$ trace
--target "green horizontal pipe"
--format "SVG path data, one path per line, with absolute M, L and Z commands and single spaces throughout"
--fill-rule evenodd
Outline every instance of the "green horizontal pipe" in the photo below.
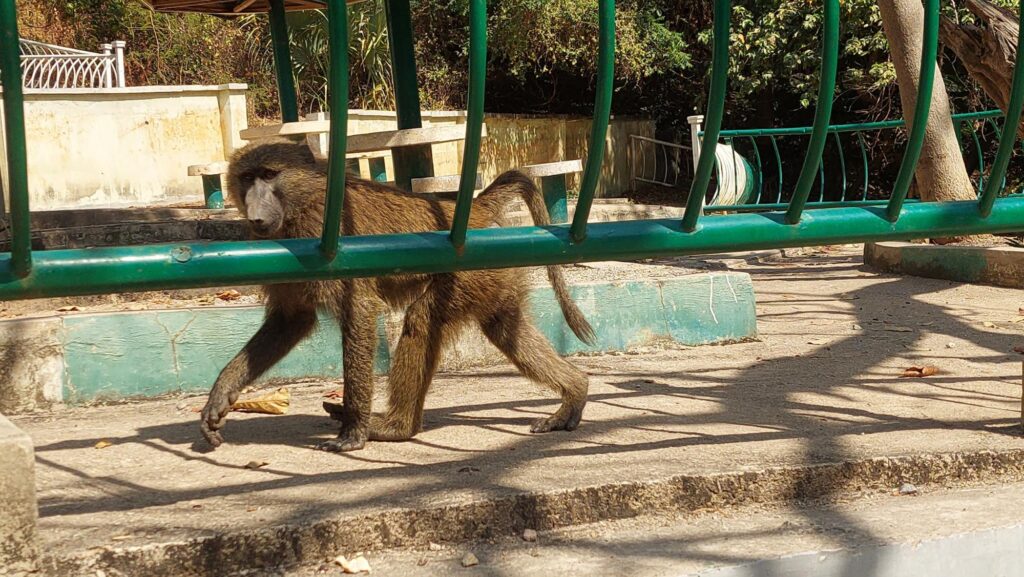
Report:
M 37 252 L 34 269 L 23 279 L 12 274 L 10 254 L 0 255 L 0 300 L 138 291 L 289 282 L 308 280 L 413 273 L 434 273 L 464 270 L 612 260 L 632 260 L 662 256 L 706 254 L 735 251 L 1021 231 L 1024 227 L 1024 197 L 999 198 L 997 208 L 988 219 L 980 217 L 976 201 L 908 204 L 899 222 L 889 222 L 882 207 L 842 208 L 809 211 L 796 225 L 785 224 L 784 213 L 736 214 L 704 219 L 699 232 L 685 233 L 678 219 L 592 223 L 585 243 L 572 243 L 568 226 L 472 229 L 461 252 L 451 245 L 448 231 L 342 238 L 336 258 L 327 261 L 319 251 L 319 239 L 202 243 L 43 251 Z
M 710 205 L 705 207 L 705 212 L 768 212 L 788 209 L 789 203 L 765 203 L 760 204 L 720 205 Z M 812 210 L 830 208 L 839 208 L 881 206 L 887 205 L 888 200 L 851 200 L 849 201 L 837 201 L 809 202 L 806 206 L 806 210 Z M 918 199 L 909 199 L 908 203 L 920 202 Z
M 982 216 L 988 216 L 991 212 L 994 201 L 1005 186 L 1004 178 L 1012 152 L 1017 140 L 1017 133 L 1020 122 L 1022 109 L 1024 105 L 1024 61 L 1024 37 L 1018 33 L 1016 54 L 1017 54 L 1011 86 L 1011 94 L 1007 107 L 1006 118 L 1003 133 L 1000 137 L 997 152 L 992 167 L 989 179 L 990 185 L 988 189 L 983 192 L 979 204 L 979 208 Z M 1019 1 L 1018 30 L 1024 27 L 1024 0 Z
M 28 275 L 32 265 L 31 232 L 27 167 L 27 156 L 19 39 L 16 10 L 14 0 L 0 0 L 0 83 L 3 87 L 3 105 L 6 122 L 6 140 L 12 236 L 13 266 L 16 274 L 22 276 Z
M 817 173 L 822 173 L 821 197 L 824 196 L 824 181 L 822 157 L 825 149 L 836 87 L 839 45 L 839 0 L 825 0 L 824 7 L 822 59 L 818 93 L 814 120 L 806 154 L 787 212 L 787 222 L 794 224 L 800 220 L 802 212 L 807 201 Z
M 754 136 L 782 136 L 805 135 L 812 133 L 813 127 L 784 127 L 781 128 L 741 129 L 721 130 L 719 134 L 720 138 L 729 137 Z M 828 133 L 860 132 L 905 127 L 905 120 L 901 119 L 894 120 L 860 123 L 829 125 Z M 951 116 L 953 121 L 966 121 L 1002 117 L 1003 113 L 1000 109 L 955 114 Z M 702 137 L 704 132 L 699 133 Z
M 323 227 L 320 248 L 325 258 L 333 258 L 336 253 L 340 231 L 345 188 L 345 173 L 349 85 L 348 62 L 348 39 L 347 6 L 345 0 L 328 0 L 327 13 L 329 33 L 328 38 L 330 58 L 329 66 L 330 76 L 329 99 L 330 119 L 328 179 Z

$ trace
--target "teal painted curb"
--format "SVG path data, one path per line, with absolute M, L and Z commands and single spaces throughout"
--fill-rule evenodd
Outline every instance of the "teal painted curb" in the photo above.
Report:
M 61 358 L 59 364 L 47 357 L 48 366 L 63 366 L 63 371 L 50 371 L 61 383 L 41 383 L 33 393 L 51 402 L 78 404 L 93 401 L 148 397 L 178 392 L 208 390 L 222 368 L 254 333 L 262 322 L 263 308 L 258 306 L 228 306 L 212 308 L 67 315 L 49 319 L 61 346 L 52 347 Z M 550 287 L 536 287 L 531 294 L 531 304 L 536 323 L 560 354 L 620 351 L 666 339 L 688 346 L 748 339 L 756 336 L 755 300 L 751 280 L 746 273 L 722 272 L 654 280 L 583 284 L 571 287 L 575 301 L 595 328 L 599 341 L 591 347 L 577 340 L 566 324 Z M 323 316 L 314 335 L 298 347 L 262 379 L 340 378 L 342 371 L 340 330 L 333 320 Z M 476 329 L 467 329 L 447 354 L 441 370 L 486 365 L 501 361 L 502 357 Z M 387 373 L 389 353 L 401 332 L 400 315 L 379 321 L 378 373 Z M 0 334 L 20 334 L 15 329 Z M 4 321 L 2 325 L 27 321 Z
M 864 254 L 865 264 L 878 270 L 900 274 L 970 283 L 979 283 L 1014 288 L 1024 288 L 1024 249 L 1009 247 L 944 246 L 902 242 L 865 243 Z

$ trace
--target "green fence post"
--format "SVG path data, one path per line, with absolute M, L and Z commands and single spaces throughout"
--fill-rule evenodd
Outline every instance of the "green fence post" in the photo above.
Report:
M 422 128 L 422 123 L 411 19 L 410 0 L 385 0 L 384 5 L 386 13 L 396 101 L 397 124 L 399 129 Z M 432 151 L 430 144 L 392 149 L 394 181 L 399 188 L 410 190 L 412 178 L 433 177 Z
M 986 217 L 991 213 L 994 202 L 999 193 L 1003 190 L 1005 183 L 1004 178 L 1013 149 L 1016 144 L 1022 109 L 1024 102 L 1024 64 L 1020 61 L 1024 60 L 1024 39 L 1020 33 L 1018 38 L 1011 93 L 1007 109 L 1003 132 L 1001 136 L 989 179 L 990 184 L 989 189 L 984 191 L 980 200 L 979 205 L 982 216 Z M 1018 6 L 1019 12 L 1018 21 L 1020 30 L 1024 30 L 1024 0 L 1021 0 Z
M 461 174 L 456 206 L 453 218 L 450 238 L 453 245 L 458 249 L 464 247 L 476 182 L 479 162 L 484 109 L 485 87 L 487 55 L 487 7 L 486 0 L 471 0 L 470 9 L 469 85 L 467 100 L 467 110 L 466 133 Z
M 387 182 L 386 166 L 385 157 L 372 157 L 368 159 L 368 162 L 371 179 L 377 182 Z
M 838 62 L 840 10 L 839 0 L 825 0 L 824 9 L 822 57 L 821 72 L 814 122 L 808 148 L 786 216 L 786 223 L 793 224 L 799 222 L 802 212 L 807 201 L 817 173 L 822 164 L 822 157 L 826 144 L 836 83 Z
M 568 222 L 567 201 L 567 187 L 565 174 L 556 174 L 558 175 L 545 176 L 541 178 L 541 188 L 550 219 L 553 224 L 560 224 Z
M 32 269 L 31 228 L 28 186 L 26 140 L 24 118 L 24 104 L 20 63 L 20 51 L 15 0 L 0 0 L 0 83 L 3 87 L 3 103 L 5 116 L 11 224 L 12 231 L 10 269 L 17 278 L 27 277 Z
M 278 86 L 280 106 L 283 122 L 294 122 L 299 120 L 296 91 L 294 81 L 289 43 L 289 37 L 284 0 L 269 0 L 270 11 L 269 17 L 276 76 Z
M 730 0 L 715 0 L 713 14 L 713 50 L 710 88 L 701 149 L 682 222 L 684 232 L 692 232 L 696 230 L 707 190 L 716 161 L 716 152 L 724 110 L 728 75 L 730 22 L 731 14 Z
M 345 0 L 327 0 L 328 38 L 330 83 L 328 97 L 330 112 L 330 130 L 329 135 L 327 196 L 324 211 L 323 230 L 319 248 L 322 256 L 328 261 L 333 260 L 337 254 L 339 241 L 345 182 L 345 163 L 346 155 L 348 99 L 349 91 L 347 5 Z
M 204 192 L 205 204 L 206 208 L 211 209 L 220 209 L 224 207 L 221 177 L 219 174 L 204 174 L 202 178 Z
M 917 97 L 913 113 L 913 119 L 907 146 L 886 212 L 886 218 L 891 222 L 895 222 L 899 219 L 903 204 L 909 190 L 920 156 L 930 113 L 938 49 L 939 5 L 938 0 L 925 0 L 924 31 L 922 42 L 922 54 Z
M 579 243 L 586 239 L 589 215 L 603 163 L 613 92 L 615 53 L 615 0 L 599 0 L 599 36 L 598 73 L 595 106 L 586 164 L 572 224 L 570 236 L 573 242 Z

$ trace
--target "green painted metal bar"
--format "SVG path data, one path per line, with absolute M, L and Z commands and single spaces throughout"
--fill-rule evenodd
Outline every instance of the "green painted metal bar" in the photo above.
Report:
M 1017 134 L 1020 124 L 1022 108 L 1024 103 L 1024 41 L 1018 33 L 1015 67 L 1011 85 L 1011 94 L 1007 107 L 1004 133 L 1000 136 L 999 144 L 990 175 L 990 183 L 999 182 L 997 186 L 992 186 L 982 194 L 979 203 L 980 214 L 984 217 L 990 216 L 995 199 L 1005 187 L 1005 177 L 1010 157 L 1017 140 Z M 1019 13 L 1018 18 L 1019 30 L 1024 30 L 1024 0 L 1020 0 L 1018 4 Z
M 979 215 L 976 201 L 908 204 L 897 224 L 888 221 L 881 207 L 810 210 L 798 225 L 786 224 L 783 213 L 741 214 L 705 218 L 698 233 L 685 233 L 678 219 L 645 220 L 591 224 L 587 243 L 573 243 L 567 226 L 471 229 L 462 253 L 450 244 L 447 231 L 343 238 L 338 258 L 327 262 L 319 253 L 319 239 L 304 239 L 152 245 L 127 247 L 40 251 L 31 274 L 23 279 L 12 274 L 9 255 L 0 255 L 0 298 L 4 300 L 133 291 L 291 282 L 331 278 L 375 276 L 403 273 L 426 273 L 609 260 L 633 260 L 653 257 L 862 242 L 1019 231 L 1024 225 L 1024 197 L 999 198 L 998 208 L 987 220 Z
M 772 136 L 794 136 L 811 134 L 814 127 L 784 127 L 782 128 L 741 129 L 732 129 L 720 131 L 719 137 L 761 136 L 765 137 Z M 905 120 L 901 119 L 882 121 L 864 123 L 857 123 L 830 125 L 828 129 L 828 133 L 869 131 L 905 127 Z M 997 109 L 955 114 L 950 117 L 955 121 L 963 121 L 1002 117 L 1003 113 Z
M 1003 133 L 999 125 L 992 118 L 988 118 L 984 122 L 991 126 L 995 135 L 997 141 L 1002 142 L 1002 135 Z M 1006 182 L 1005 169 L 1004 169 L 1002 178 L 1000 181 L 999 190 L 1001 191 L 1005 188 Z M 992 177 L 995 172 L 995 167 L 993 164 L 993 171 L 989 176 L 990 183 L 992 181 Z M 1011 144 L 1010 149 L 1012 154 L 1013 143 Z M 997 154 L 998 156 L 998 149 Z
M 970 127 L 972 140 L 975 146 L 975 152 L 977 156 L 979 165 L 979 179 L 978 186 L 979 194 L 983 194 L 985 181 L 984 176 L 985 168 L 983 151 L 980 140 L 977 133 L 976 127 L 972 121 Z
M 820 159 L 818 165 L 818 170 L 817 179 L 819 183 L 819 189 L 818 202 L 824 201 L 825 187 L 824 164 L 824 160 Z M 827 145 L 827 139 L 826 142 Z
M 778 182 L 778 186 L 776 194 L 775 202 L 781 202 L 783 186 L 783 175 L 781 159 L 775 136 L 771 136 L 770 140 L 776 163 Z
M 597 72 L 596 99 L 586 163 L 571 229 L 571 236 L 574 242 L 581 243 L 586 238 L 589 215 L 598 183 L 603 162 L 613 94 L 615 51 L 615 0 L 599 0 L 599 46 Z
M 733 138 L 724 139 L 726 145 L 732 152 L 733 180 L 733 184 L 738 193 L 739 190 L 738 175 L 739 163 L 736 158 L 737 152 L 735 149 Z M 721 191 L 721 184 L 719 184 L 719 196 Z
M 847 179 L 845 155 L 842 144 L 840 133 L 834 133 L 834 141 L 839 153 L 840 168 L 842 176 L 842 180 L 840 200 L 842 201 L 846 201 L 848 181 Z
M 223 195 L 221 177 L 219 174 L 209 174 L 207 175 L 202 175 L 202 181 L 204 192 L 205 207 L 209 209 L 220 209 L 224 207 Z
M 290 53 L 288 28 L 284 0 L 269 0 L 269 17 L 274 59 L 280 106 L 283 122 L 294 122 L 299 120 L 297 98 Z
M 330 126 L 328 150 L 328 183 L 320 251 L 325 259 L 333 259 L 337 254 L 345 189 L 345 171 L 349 85 L 348 46 L 348 24 L 347 5 L 345 0 L 327 0 L 327 15 L 330 83 L 328 97 L 330 116 Z
M 713 47 L 711 77 L 705 123 L 703 142 L 689 193 L 683 219 L 683 229 L 689 233 L 696 230 L 716 160 L 716 149 L 719 138 L 724 110 L 728 77 L 731 7 L 730 0 L 715 0 L 713 7 Z
M 459 189 L 451 230 L 451 242 L 458 249 L 464 247 L 476 182 L 479 162 L 484 110 L 487 52 L 487 0 L 471 0 L 470 5 L 469 86 L 468 90 L 466 132 Z
M 759 148 L 755 137 L 750 137 L 749 140 L 752 145 L 754 153 L 756 165 L 755 180 L 755 185 L 757 188 L 757 195 L 755 203 L 760 203 L 763 193 L 763 173 L 762 175 L 763 168 L 761 156 L 759 152 Z
M 6 143 L 10 204 L 10 217 L 12 232 L 10 261 L 13 273 L 17 277 L 25 277 L 32 270 L 31 229 L 27 167 L 27 160 L 23 89 L 20 62 L 20 51 L 15 0 L 0 0 L 0 83 L 3 87 L 3 102 L 6 131 Z
M 906 151 L 890 199 L 886 214 L 890 221 L 895 222 L 899 219 L 903 203 L 909 191 L 922 149 L 931 108 L 931 103 L 937 64 L 939 17 L 939 0 L 925 0 L 923 44 L 917 97 Z
M 788 208 L 788 203 L 768 203 L 762 204 L 720 205 L 710 205 L 705 207 L 705 213 L 718 212 L 762 212 L 783 211 Z M 837 201 L 809 202 L 804 210 L 812 210 L 836 208 L 883 206 L 887 204 L 888 200 L 868 200 L 864 201 L 852 200 L 850 201 Z M 908 199 L 907 203 L 920 202 L 916 199 Z
M 869 187 L 869 178 L 870 174 L 869 169 L 869 164 L 866 144 L 864 140 L 862 132 L 857 132 L 858 143 L 861 155 L 863 166 L 863 183 L 861 196 L 861 200 L 867 200 L 867 198 Z
M 411 16 L 410 0 L 384 0 L 396 102 L 397 125 L 399 129 L 409 129 L 422 127 L 419 92 Z M 423 145 L 392 149 L 393 174 L 395 185 L 405 190 L 411 190 L 411 179 L 433 176 L 433 164 L 431 145 Z
M 840 13 L 839 0 L 824 0 L 824 9 L 821 74 L 814 121 L 805 159 L 795 187 L 786 218 L 788 223 L 793 224 L 799 222 L 804 206 L 808 200 L 811 188 L 824 151 L 834 98 L 837 75 L 839 44 L 839 21 Z
M 958 148 L 963 152 L 963 122 L 954 120 L 955 127 L 955 131 L 958 144 Z
M 567 186 L 565 174 L 558 174 L 554 175 L 541 177 L 541 189 L 549 216 L 552 223 L 557 224 L 565 223 L 568 221 L 567 200 Z

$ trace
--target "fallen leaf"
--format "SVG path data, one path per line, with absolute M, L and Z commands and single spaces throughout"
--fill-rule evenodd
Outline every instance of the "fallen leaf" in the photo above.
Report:
M 471 552 L 467 552 L 460 562 L 463 567 L 470 567 L 478 565 L 479 561 L 475 555 Z
M 68 312 L 77 311 L 80 309 L 76 306 L 64 306 L 57 309 L 58 312 Z
M 983 322 L 983 326 L 987 328 L 994 328 L 997 326 L 993 323 L 988 321 L 984 321 L 986 322 Z
M 349 560 L 344 556 L 339 556 L 335 558 L 334 562 L 341 567 L 344 573 L 348 574 L 369 573 L 371 569 L 367 560 L 361 555 Z
M 286 414 L 290 401 L 290 392 L 285 388 L 281 388 L 271 393 L 248 400 L 235 402 L 230 408 L 235 411 L 279 415 Z
M 913 332 L 911 328 L 906 327 L 897 325 L 886 325 L 882 327 L 882 330 L 892 332 Z
M 127 534 L 125 535 L 120 535 L 112 537 L 111 540 L 115 541 L 119 541 L 128 540 L 133 538 L 133 535 Z
M 828 339 L 813 339 L 807 342 L 807 344 L 816 345 L 823 345 L 829 343 Z
M 216 298 L 221 300 L 230 301 L 238 300 L 242 296 L 240 292 L 234 289 L 230 289 L 219 293 L 216 296 Z
M 1013 350 L 1018 353 L 1023 354 L 1024 354 L 1024 346 L 1015 346 Z
M 326 398 L 334 399 L 338 399 L 343 398 L 343 392 L 344 394 L 343 388 L 340 388 L 329 391 L 323 395 Z
M 102 449 L 107 447 L 112 446 L 113 443 L 107 440 L 99 440 L 94 446 L 94 448 L 98 449 Z
M 244 468 L 252 470 L 258 469 L 268 465 L 270 463 L 263 461 L 257 461 L 253 460 L 255 461 L 251 461 L 244 466 Z
M 1024 316 L 1024 307 L 1020 307 L 1018 310 L 1018 314 L 1022 316 Z
M 933 376 L 939 372 L 937 367 L 928 365 L 930 366 L 913 366 L 904 370 L 902 377 L 906 378 L 923 377 Z

